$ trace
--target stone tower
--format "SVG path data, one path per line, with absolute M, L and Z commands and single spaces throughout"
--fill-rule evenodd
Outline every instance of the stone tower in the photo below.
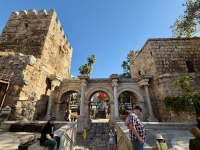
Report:
M 3 105 L 4 107 L 8 105 L 12 108 L 12 113 L 10 116 L 10 120 L 15 120 L 17 116 L 23 118 L 24 120 L 37 119 L 45 113 L 48 101 L 50 94 L 51 84 L 48 78 L 49 75 L 58 75 L 61 79 L 65 78 L 69 78 L 70 74 L 70 69 L 72 54 L 72 48 L 67 40 L 59 20 L 58 21 L 56 13 L 54 10 L 50 10 L 47 14 L 45 10 L 40 10 L 37 12 L 33 9 L 27 11 L 13 12 L 7 22 L 0 36 L 0 72 L 6 72 L 13 75 L 13 77 Z M 2 103 L 1 98 L 0 96 L 0 103 Z M 0 88 L 0 92 L 3 92 Z

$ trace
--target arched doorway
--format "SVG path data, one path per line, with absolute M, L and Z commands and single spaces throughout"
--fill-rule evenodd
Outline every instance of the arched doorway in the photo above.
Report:
M 134 89 L 130 88 L 124 88 L 126 89 L 122 89 L 118 91 L 118 96 L 119 112 L 120 117 L 123 121 L 127 117 L 128 113 L 130 113 L 133 109 L 135 105 L 140 105 L 143 110 L 143 111 L 140 117 L 141 117 L 141 120 L 145 121 L 147 118 L 147 111 L 144 100 L 143 96 L 140 93 L 140 92 Z
M 52 114 L 54 114 L 55 115 L 57 120 L 62 121 L 76 121 L 78 114 L 79 116 L 80 108 L 80 98 L 78 98 L 79 93 L 77 91 L 73 90 L 68 90 L 61 92 L 61 94 L 55 98 L 53 107 L 52 108 Z
M 110 123 L 112 122 L 114 124 L 114 101 L 112 93 L 109 89 L 101 88 L 96 88 L 92 90 L 88 92 L 88 93 L 86 96 L 86 100 L 84 104 L 84 109 L 86 118 L 85 123 L 86 126 L 90 126 L 91 120 L 94 119 L 94 120 L 97 119 L 101 118 L 102 119 L 109 119 Z M 95 100 L 95 97 L 97 97 L 97 100 Z M 100 96 L 104 95 L 103 96 L 103 97 Z

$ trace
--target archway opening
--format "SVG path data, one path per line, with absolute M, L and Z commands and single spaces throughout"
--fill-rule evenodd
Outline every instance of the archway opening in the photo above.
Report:
M 67 91 L 63 93 L 60 97 L 55 99 L 54 104 L 52 110 L 52 114 L 55 115 L 57 120 L 62 121 L 69 121 L 73 122 L 76 121 L 80 113 L 80 93 L 79 93 L 76 91 L 70 90 L 72 91 Z M 58 92 L 58 95 L 56 95 L 57 98 L 59 94 Z
M 93 119 L 110 119 L 110 98 L 106 92 L 102 91 L 95 91 L 91 96 L 89 102 L 90 100 L 89 106 L 90 118 Z
M 137 104 L 138 106 L 140 102 L 138 97 L 134 92 L 130 91 L 124 91 L 120 93 L 119 94 L 118 99 L 119 115 L 122 120 L 125 120 L 126 118 Z

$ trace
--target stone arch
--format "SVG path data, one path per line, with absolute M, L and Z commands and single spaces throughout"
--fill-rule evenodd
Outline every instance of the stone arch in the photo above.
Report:
M 111 101 L 114 99 L 112 92 L 111 93 L 110 89 L 107 88 L 97 87 L 93 89 L 88 92 L 85 98 L 86 98 L 86 100 L 87 102 L 89 98 L 90 99 L 95 92 L 98 91 L 102 91 L 106 93 L 106 95 L 107 93 Z
M 144 99 L 141 93 L 133 88 L 127 87 L 126 88 L 120 89 L 117 94 L 119 97 L 119 94 L 125 91 L 129 91 L 134 93 L 137 98 L 138 98 L 140 103 L 144 103 Z
M 60 99 L 64 93 L 68 92 L 69 91 L 74 91 L 80 93 L 81 93 L 81 88 L 73 87 L 69 87 L 62 89 L 60 92 L 59 97 L 59 101 Z

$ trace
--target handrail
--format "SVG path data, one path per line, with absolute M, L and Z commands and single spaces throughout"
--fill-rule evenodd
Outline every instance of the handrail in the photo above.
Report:
M 71 142 L 74 147 L 76 146 L 74 145 L 76 145 L 70 137 L 65 133 L 64 136 Z
M 117 146 L 121 140 L 122 140 L 123 136 L 120 136 L 119 141 L 118 139 Z

